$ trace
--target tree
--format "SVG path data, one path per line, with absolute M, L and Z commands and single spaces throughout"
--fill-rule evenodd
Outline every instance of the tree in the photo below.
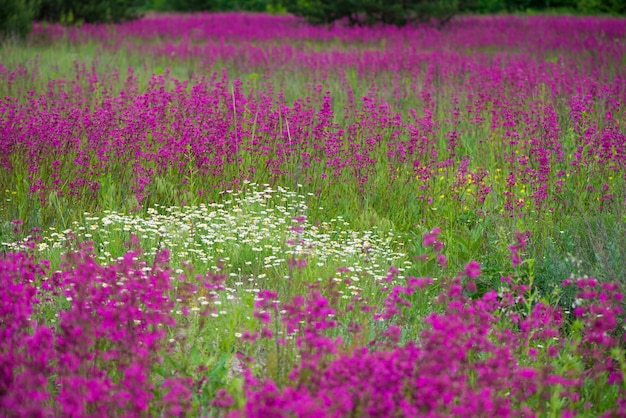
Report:
M 96 0 L 92 1 L 76 0 L 42 0 L 36 16 L 37 20 L 42 20 L 50 22 L 59 22 L 67 24 L 86 23 L 116 23 L 135 19 L 142 16 L 142 12 L 147 6 L 147 0 Z
M 31 29 L 32 21 L 34 17 L 36 9 L 36 4 L 34 0 L 0 0 L 0 40 L 12 37 L 23 39 L 27 36 Z
M 441 27 L 451 20 L 456 14 L 470 9 L 475 0 L 288 0 L 284 3 L 288 11 L 296 15 L 304 17 L 311 23 L 320 23 L 327 24 L 339 20 L 347 20 L 349 24 L 370 25 L 379 23 L 400 26 L 415 22 L 435 22 Z

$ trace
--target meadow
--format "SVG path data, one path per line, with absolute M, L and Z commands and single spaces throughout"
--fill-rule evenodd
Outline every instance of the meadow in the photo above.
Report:
M 209 417 L 626 416 L 626 345 L 623 296 L 626 285 L 626 20 L 614 18 L 557 16 L 465 16 L 440 30 L 427 27 L 315 27 L 287 15 L 225 13 L 221 14 L 157 14 L 124 24 L 71 27 L 37 23 L 27 41 L 0 44 L 0 374 L 0 416 L 204 416 Z

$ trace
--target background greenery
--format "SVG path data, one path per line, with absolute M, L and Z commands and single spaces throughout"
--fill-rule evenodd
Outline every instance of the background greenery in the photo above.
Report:
M 345 20 L 352 24 L 366 25 L 380 23 L 399 25 L 415 22 L 427 22 L 433 20 L 441 27 L 456 15 L 463 13 L 476 13 L 481 14 L 509 12 L 549 12 L 583 14 L 599 14 L 622 15 L 626 13 L 626 0 L 402 0 L 223 0 L 101 0 L 95 1 L 73 0 L 0 0 L 0 39 L 10 37 L 24 38 L 29 32 L 33 20 L 78 25 L 85 23 L 109 23 L 135 19 L 150 11 L 173 11 L 186 12 L 209 11 L 244 11 L 282 13 L 288 12 L 306 18 L 310 23 L 326 24 L 339 20 Z

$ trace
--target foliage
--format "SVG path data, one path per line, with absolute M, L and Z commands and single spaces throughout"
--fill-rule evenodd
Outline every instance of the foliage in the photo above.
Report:
M 32 22 L 34 15 L 34 10 L 38 0 L 0 0 L 0 41 L 7 38 L 15 37 L 23 39 L 30 32 Z
M 270 11 L 281 3 L 274 0 L 190 0 L 172 0 L 167 3 L 166 7 L 171 10 L 188 12 L 199 11 L 235 11 L 240 10 L 260 12 Z
M 626 14 L 626 0 L 575 0 L 575 6 L 577 11 L 582 14 L 597 14 L 599 13 L 617 15 L 622 15 Z
M 526 416 L 532 413 L 560 415 L 590 414 L 622 416 L 626 411 L 626 375 L 623 296 L 614 284 L 584 278 L 562 282 L 577 293 L 571 323 L 561 310 L 537 299 L 533 286 L 512 275 L 499 288 L 472 299 L 482 268 L 472 260 L 454 277 L 442 278 L 434 298 L 435 310 L 419 318 L 414 318 L 415 303 L 434 288 L 435 279 L 410 277 L 399 282 L 399 270 L 391 265 L 380 289 L 383 303 L 373 304 L 366 295 L 343 302 L 338 284 L 351 278 L 322 281 L 291 297 L 260 288 L 246 310 L 250 323 L 223 347 L 210 344 L 221 309 L 237 307 L 238 301 L 225 304 L 227 274 L 209 272 L 194 279 L 191 271 L 174 277 L 167 250 L 158 252 L 148 265 L 135 238 L 131 238 L 128 251 L 111 265 L 99 265 L 88 243 L 66 254 L 60 269 L 53 272 L 46 260 L 36 261 L 29 252 L 10 253 L 0 259 L 0 313 L 5 320 L 0 323 L 0 413 L 4 416 L 108 416 L 131 415 L 203 416 L 226 413 L 231 417 L 301 416 L 314 412 L 322 416 L 415 416 L 427 413 L 436 416 Z M 439 229 L 424 234 L 424 245 L 442 256 Z
M 147 0 L 106 0 L 90 1 L 86 2 L 81 0 L 40 0 L 40 6 L 36 15 L 37 20 L 52 22 L 60 22 L 66 24 L 95 23 L 113 23 L 126 21 L 135 19 L 141 16 L 147 5 Z
M 335 21 L 344 19 L 351 24 L 367 24 L 382 23 L 398 25 L 404 25 L 410 22 L 420 22 L 433 19 L 442 25 L 459 13 L 478 13 L 483 14 L 500 13 L 556 11 L 583 14 L 605 14 L 620 15 L 626 13 L 626 0 L 620 0 L 465 0 L 338 0 L 170 0 L 152 0 L 151 9 L 163 11 L 224 11 L 235 10 L 276 12 L 285 11 L 304 17 L 310 22 L 327 24 Z
M 606 1 L 602 0 L 477 0 L 474 5 L 472 10 L 479 13 L 520 12 L 525 12 L 530 11 L 534 12 L 551 11 L 573 13 L 585 15 L 603 14 L 622 15 L 626 12 L 626 1 L 622 0 L 610 0 Z
M 455 14 L 468 9 L 469 1 L 459 0 L 437 0 L 433 1 L 421 0 L 399 1 L 367 0 L 342 0 L 338 1 L 324 0 L 290 0 L 284 3 L 288 11 L 296 15 L 305 17 L 310 23 L 331 23 L 335 21 L 345 19 L 351 24 L 373 24 L 380 23 L 401 26 L 411 22 L 424 22 L 435 20 L 441 26 L 448 22 Z

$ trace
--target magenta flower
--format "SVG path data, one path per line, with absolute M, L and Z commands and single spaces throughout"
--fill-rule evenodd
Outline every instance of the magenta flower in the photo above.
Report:
M 467 277 L 472 279 L 477 277 L 480 276 L 481 272 L 481 268 L 479 263 L 475 261 L 470 261 L 465 267 L 465 268 L 464 272 Z

